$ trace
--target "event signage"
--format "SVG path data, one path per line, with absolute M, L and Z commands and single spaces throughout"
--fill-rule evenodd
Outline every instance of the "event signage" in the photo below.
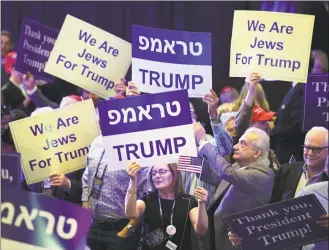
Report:
M 260 72 L 263 78 L 294 82 L 292 81 L 306 83 L 308 74 L 309 62 L 310 55 L 314 21 L 315 16 L 311 15 L 258 11 L 251 11 L 235 10 L 231 42 L 230 65 L 230 77 L 245 77 L 251 72 Z
M 180 90 L 176 91 L 144 95 L 122 99 L 109 100 L 98 103 L 101 129 L 105 146 L 108 162 L 111 162 L 111 170 L 119 170 L 126 169 L 131 161 L 136 161 L 142 166 L 152 166 L 156 164 L 177 163 L 179 154 L 184 155 L 197 156 L 196 148 L 188 97 L 187 90 Z
M 227 216 L 222 217 L 229 226 L 230 230 L 242 238 L 241 250 L 257 249 L 268 250 L 288 249 L 328 239 L 328 231 L 315 222 L 320 220 L 320 216 L 326 214 L 326 211 L 318 200 L 315 195 L 312 194 L 288 200 L 245 211 Z
M 304 99 L 304 107 L 303 126 L 303 130 L 306 131 L 310 130 L 313 126 L 320 126 L 324 127 L 328 129 L 329 114 L 328 111 L 329 104 L 328 99 L 329 86 L 328 85 L 328 74 L 316 74 L 314 75 L 309 75 L 307 84 L 305 84 Z
M 27 118 L 9 123 L 17 151 L 21 154 L 22 166 L 27 184 L 31 184 L 42 181 L 48 178 L 49 174 L 57 172 L 62 173 L 69 173 L 86 167 L 86 159 L 89 148 L 92 142 L 100 133 L 98 121 L 92 99 L 77 103 L 39 115 Z
M 17 49 L 17 58 L 15 68 L 18 71 L 24 73 L 30 72 L 36 79 L 38 79 L 50 82 L 54 81 L 55 77 L 45 72 L 44 73 L 45 66 L 58 36 L 59 31 L 25 17 L 22 23 L 19 41 Z
M 132 78 L 138 85 L 140 91 L 148 93 L 158 93 L 176 90 L 187 89 L 190 97 L 202 97 L 212 89 L 212 74 L 211 33 L 192 32 L 161 29 L 132 25 Z
M 1 249 L 44 250 L 42 249 L 64 250 L 68 249 L 81 250 L 85 249 L 87 236 L 90 224 L 92 213 L 91 211 L 75 204 L 55 199 L 30 192 L 26 192 L 18 189 L 8 188 L 5 187 L 1 196 Z
M 45 69 L 46 72 L 63 79 L 106 99 L 115 95 L 114 88 L 115 82 L 119 81 L 121 77 L 125 77 L 131 63 L 131 44 L 122 39 L 115 36 L 99 28 L 67 14 L 55 45 Z

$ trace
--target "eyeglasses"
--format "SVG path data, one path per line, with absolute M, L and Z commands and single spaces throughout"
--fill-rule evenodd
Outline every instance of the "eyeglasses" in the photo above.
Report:
M 157 170 L 152 170 L 152 176 L 156 176 L 156 175 L 158 172 L 160 176 L 161 174 L 161 176 L 165 174 L 169 171 L 170 171 L 172 170 L 164 169 L 161 169 Z
M 328 148 L 328 146 L 324 147 L 312 147 L 304 145 L 302 145 L 303 149 L 308 152 L 308 151 L 312 150 L 313 155 L 314 154 L 318 154 L 324 149 Z

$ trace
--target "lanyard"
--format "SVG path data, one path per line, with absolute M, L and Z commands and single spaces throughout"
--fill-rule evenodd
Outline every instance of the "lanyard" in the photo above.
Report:
M 107 164 L 103 170 L 102 175 L 100 176 L 98 175 L 99 171 L 99 168 L 101 164 L 101 162 L 104 156 L 105 152 L 105 150 L 103 150 L 103 151 L 97 166 L 95 176 L 101 179 L 102 180 L 104 176 L 106 168 L 107 168 Z M 87 166 L 89 161 L 87 157 Z
M 162 223 L 162 227 L 164 228 L 163 214 L 161 202 L 159 194 L 158 196 L 160 215 Z M 170 219 L 170 225 L 173 225 L 173 213 L 175 208 L 176 200 L 177 199 L 175 199 L 172 207 Z

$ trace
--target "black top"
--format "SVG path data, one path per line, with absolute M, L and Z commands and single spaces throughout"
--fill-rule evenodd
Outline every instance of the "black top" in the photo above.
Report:
M 193 208 L 197 207 L 197 202 L 194 196 L 184 194 L 177 197 L 175 207 L 173 213 L 173 224 L 176 228 L 176 234 L 170 238 L 170 241 L 177 245 L 177 250 L 191 250 L 191 223 L 189 217 L 189 211 Z M 160 210 L 158 198 L 158 194 L 149 192 L 144 194 L 138 199 L 145 201 L 146 207 L 144 214 L 144 219 L 145 227 L 149 230 L 143 233 L 150 232 L 158 228 L 162 228 L 167 237 L 166 229 L 170 222 L 171 213 L 174 200 L 169 200 L 160 198 L 163 214 L 163 218 L 164 224 L 162 227 L 162 222 L 160 214 Z M 152 249 L 157 250 L 169 250 L 165 246 L 168 240 L 165 240 L 162 244 Z M 144 250 L 149 249 L 145 246 L 142 246 Z

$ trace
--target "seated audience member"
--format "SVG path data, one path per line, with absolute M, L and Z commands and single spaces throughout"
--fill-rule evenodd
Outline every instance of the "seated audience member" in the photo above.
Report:
M 2 86 L 8 82 L 10 76 L 5 70 L 4 63 L 5 65 L 5 59 L 8 53 L 12 51 L 14 46 L 13 44 L 11 32 L 3 30 L 1 32 L 1 86 Z
M 1 152 L 7 153 L 11 153 L 16 152 L 16 149 L 14 143 L 9 126 L 9 123 L 15 121 L 29 117 L 23 111 L 18 109 L 13 110 L 12 111 L 8 105 L 2 104 L 1 107 Z
M 22 109 L 25 113 L 29 114 L 35 109 L 35 105 L 32 102 L 23 86 L 23 74 L 15 70 L 16 59 L 17 55 L 16 52 L 11 52 L 7 54 L 5 64 L 5 69 L 8 74 L 10 74 L 10 77 L 8 81 L 2 88 L 2 95 L 4 104 L 11 106 L 11 108 L 16 109 Z
M 312 51 L 312 55 L 314 62 L 314 64 L 311 73 L 314 74 L 324 73 L 328 73 L 328 59 L 327 55 L 324 51 L 320 50 L 314 50 Z
M 321 127 L 313 127 L 306 135 L 303 147 L 304 153 L 304 162 L 289 163 L 282 165 L 276 176 L 272 194 L 271 203 L 277 202 L 295 197 L 303 188 L 311 184 L 323 181 L 328 181 L 328 176 L 324 172 L 324 167 L 325 161 L 328 156 L 328 129 Z
M 296 197 L 307 196 L 305 195 L 313 194 L 315 195 L 327 213 L 319 217 L 317 223 L 319 226 L 324 227 L 327 229 L 329 228 L 328 199 L 328 181 L 323 181 L 325 182 L 321 182 L 304 187 L 298 194 Z M 323 250 L 328 249 L 328 240 L 325 240 L 303 246 L 300 250 Z M 241 244 L 242 240 L 238 235 L 231 232 L 229 232 L 228 236 L 233 246 L 238 246 Z M 326 158 L 325 167 L 325 173 L 329 179 L 328 157 Z
M 304 89 L 305 85 L 304 83 L 293 82 L 290 91 L 286 95 L 283 100 L 280 109 L 276 113 L 276 118 L 275 123 L 270 135 L 271 139 L 271 147 L 275 152 L 279 160 L 280 164 L 288 163 L 292 155 L 296 158 L 297 161 L 301 161 L 303 158 L 303 152 L 301 147 L 300 147 L 303 143 L 306 133 L 302 132 L 303 102 Z M 314 63 L 312 55 L 310 57 L 309 68 L 308 72 L 310 73 L 313 67 Z
M 81 202 L 82 188 L 82 184 L 81 179 L 85 169 L 81 169 L 67 174 L 59 173 L 53 173 L 49 175 L 49 179 L 45 180 L 45 181 L 29 185 L 27 185 L 23 172 L 21 170 L 21 181 L 20 185 L 23 190 L 29 191 L 52 197 L 63 200 L 71 202 L 78 204 L 82 204 Z M 31 117 L 54 111 L 49 107 L 44 107 L 35 110 L 31 115 Z
M 128 218 L 138 219 L 143 217 L 144 221 L 143 245 L 142 249 L 156 249 L 163 250 L 168 249 L 166 245 L 170 243 L 174 249 L 191 250 L 191 228 L 193 227 L 196 233 L 203 236 L 207 231 L 208 225 L 208 219 L 205 204 L 207 201 L 207 191 L 201 187 L 197 187 L 193 196 L 184 193 L 180 173 L 177 171 L 176 164 L 160 164 L 152 167 L 149 172 L 148 180 L 152 191 L 144 193 L 137 200 L 137 179 L 136 174 L 141 167 L 135 162 L 128 166 L 127 172 L 130 178 L 130 181 L 125 200 L 125 213 Z M 148 238 L 152 238 L 152 243 Z
M 222 113 L 226 112 L 226 111 L 231 109 L 232 107 L 233 102 L 238 98 L 239 94 L 239 92 L 234 88 L 230 86 L 225 86 L 221 91 L 219 95 L 219 100 L 221 104 L 221 105 L 218 106 L 218 110 Z
M 219 204 L 214 215 L 215 239 L 216 250 L 228 250 L 233 248 L 227 237 L 228 229 L 227 225 L 220 217 L 264 205 L 269 203 L 273 186 L 274 176 L 274 170 L 273 161 L 269 145 L 269 137 L 265 132 L 257 128 L 249 128 L 241 137 L 238 143 L 233 147 L 234 153 L 233 158 L 236 162 L 232 165 L 216 152 L 213 146 L 209 143 L 205 142 L 205 130 L 201 126 L 195 127 L 195 140 L 199 146 L 199 156 L 204 157 L 205 161 L 201 176 L 202 181 L 215 185 L 219 185 L 213 198 Z

